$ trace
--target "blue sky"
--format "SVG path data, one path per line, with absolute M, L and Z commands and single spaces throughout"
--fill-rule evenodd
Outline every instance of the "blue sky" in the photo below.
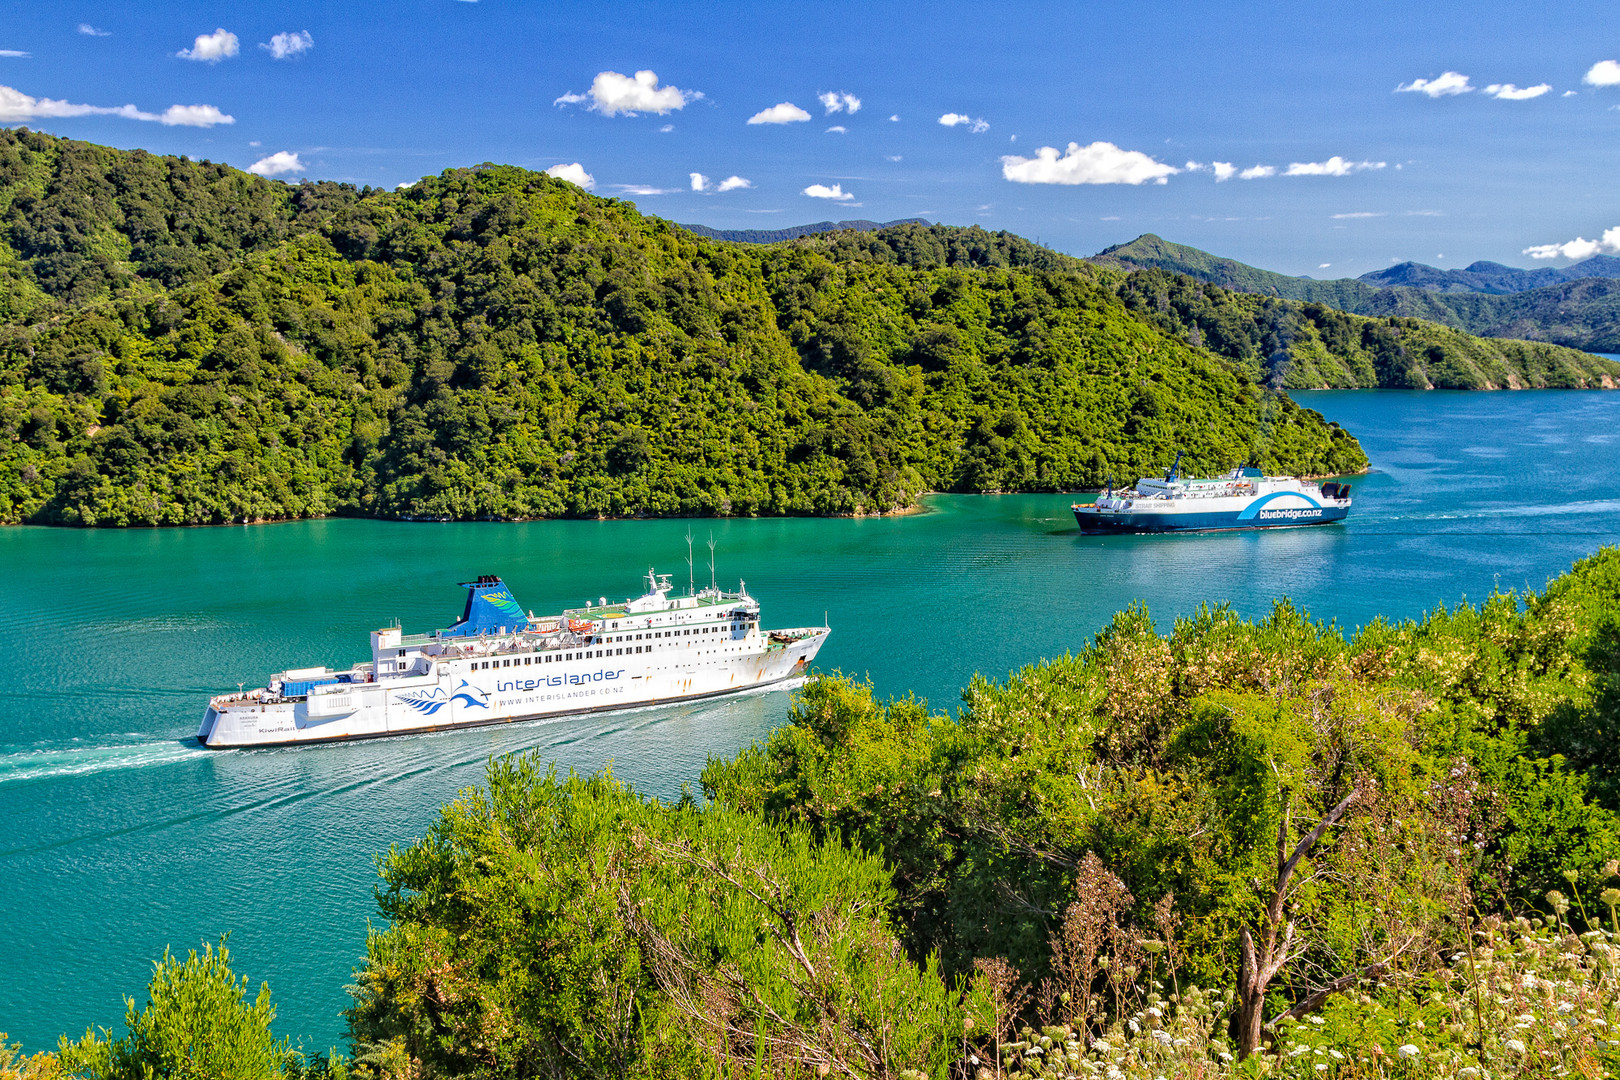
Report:
M 0 3 L 0 120 L 77 138 L 274 170 L 282 179 L 321 178 L 390 187 L 450 167 L 493 161 L 540 169 L 577 163 L 601 195 L 623 195 L 658 216 L 728 228 L 772 228 L 826 219 L 911 217 L 1009 230 L 1079 255 L 1150 232 L 1269 268 L 1321 277 L 1356 275 L 1406 258 L 1454 268 L 1484 258 L 1516 265 L 1556 265 L 1595 251 L 1620 252 L 1620 7 L 1604 5 L 1345 3 L 1288 4 L 1166 3 L 992 5 L 940 3 L 659 4 L 425 0 L 387 4 L 152 3 Z

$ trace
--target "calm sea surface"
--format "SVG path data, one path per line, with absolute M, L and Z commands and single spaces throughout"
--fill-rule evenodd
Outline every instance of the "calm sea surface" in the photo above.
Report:
M 457 582 L 487 571 L 503 575 L 523 604 L 543 613 L 593 597 L 633 595 L 648 564 L 684 573 L 686 521 L 436 525 L 333 520 L 250 527 L 125 532 L 0 528 L 0 631 L 8 642 L 0 704 L 0 1028 L 36 1050 L 94 1023 L 119 1024 L 122 993 L 141 994 L 154 957 L 230 932 L 239 972 L 270 981 L 279 1008 L 278 1031 L 320 1050 L 340 1040 L 344 987 L 362 951 L 379 851 L 420 835 L 439 805 L 479 778 L 489 755 L 534 748 L 564 768 L 613 770 L 643 791 L 666 797 L 695 781 L 708 755 L 728 755 L 783 721 L 789 700 L 782 693 L 528 725 L 303 749 L 213 753 L 187 746 L 208 695 L 283 667 L 364 659 L 369 629 L 397 616 L 411 632 L 448 624 L 463 604 Z M 742 578 L 763 603 L 766 626 L 832 622 L 820 667 L 870 675 L 883 695 L 914 691 L 946 709 L 975 671 L 994 676 L 1081 645 L 1121 607 L 1142 599 L 1163 625 L 1207 602 L 1229 601 L 1247 616 L 1263 615 L 1279 595 L 1347 628 L 1505 589 L 1538 586 L 1602 544 L 1620 542 L 1620 393 L 1319 392 L 1296 396 L 1359 435 L 1375 470 L 1355 481 L 1356 509 L 1344 527 L 1173 537 L 1080 537 L 1063 496 L 937 497 L 924 515 L 875 520 L 696 521 L 700 579 L 712 531 L 722 584 Z

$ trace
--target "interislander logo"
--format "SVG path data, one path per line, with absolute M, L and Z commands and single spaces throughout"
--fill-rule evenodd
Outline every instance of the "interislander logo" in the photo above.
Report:
M 447 694 L 443 687 L 435 687 L 430 690 L 419 690 L 397 695 L 395 699 L 423 715 L 432 716 L 453 701 L 460 701 L 469 706 L 488 708 L 488 693 L 463 680 L 454 695 Z
M 619 669 L 551 676 L 542 675 L 536 678 L 528 678 L 497 682 L 497 692 L 526 691 L 550 687 L 575 686 L 596 682 L 616 680 L 624 674 L 624 669 Z

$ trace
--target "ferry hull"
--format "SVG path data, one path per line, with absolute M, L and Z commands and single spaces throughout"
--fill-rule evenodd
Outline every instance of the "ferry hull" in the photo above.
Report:
M 341 706 L 314 699 L 261 703 L 218 699 L 210 703 L 198 732 L 198 741 L 208 749 L 242 749 L 358 740 L 563 717 L 591 712 L 668 704 L 773 688 L 786 689 L 802 681 L 828 633 L 823 627 L 789 644 L 715 662 L 700 660 L 688 667 L 661 663 L 636 663 L 626 656 L 606 665 L 586 659 L 544 670 L 505 670 L 462 674 L 458 671 L 356 686 Z M 315 716 L 309 701 L 317 701 Z
M 1239 510 L 1225 510 L 1205 512 L 1165 512 L 1105 511 L 1081 507 L 1074 510 L 1079 527 L 1085 533 L 1158 533 L 1192 531 L 1224 531 L 1298 527 L 1336 523 L 1345 519 L 1349 511 L 1348 505 L 1295 508 L 1250 516 Z

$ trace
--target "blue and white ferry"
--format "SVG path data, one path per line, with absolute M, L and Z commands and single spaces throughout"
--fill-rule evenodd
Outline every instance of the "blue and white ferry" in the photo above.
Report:
M 462 583 L 469 590 L 462 620 L 430 635 L 404 636 L 397 624 L 371 632 L 371 659 L 341 670 L 317 667 L 288 670 L 271 676 L 266 687 L 211 698 L 196 738 L 207 748 L 235 748 L 348 740 L 466 727 L 701 698 L 764 688 L 798 686 L 830 631 L 826 626 L 776 630 L 759 629 L 759 604 L 741 583 L 735 593 L 714 587 L 671 596 L 670 576 L 648 571 L 646 594 L 614 605 L 603 600 L 545 618 L 524 611 L 498 576 Z
M 1343 520 L 1351 508 L 1351 486 L 1346 483 L 1307 481 L 1288 476 L 1267 476 L 1256 468 L 1238 468 L 1219 478 L 1185 479 L 1178 475 L 1180 454 L 1163 479 L 1143 478 L 1131 490 L 1106 490 L 1094 504 L 1076 504 L 1071 507 L 1082 530 L 1089 533 L 1207 531 L 1286 527 L 1327 524 Z

